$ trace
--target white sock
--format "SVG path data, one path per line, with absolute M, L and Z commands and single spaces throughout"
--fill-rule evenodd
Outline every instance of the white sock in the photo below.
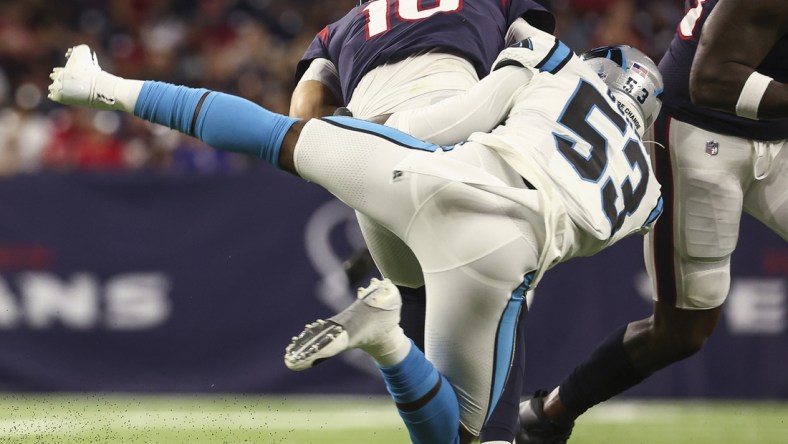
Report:
M 123 111 L 129 113 L 133 113 L 135 106 L 143 85 L 145 81 L 135 80 L 128 80 L 102 71 L 98 73 L 95 84 L 95 95 L 100 94 L 107 98 L 114 99 L 114 103 L 111 105 L 112 109 Z
M 398 324 L 394 329 L 390 330 L 386 340 L 369 346 L 365 346 L 363 350 L 373 357 L 378 364 L 383 367 L 390 367 L 397 364 L 403 360 L 408 354 L 412 345 L 412 341 L 405 335 L 401 327 Z

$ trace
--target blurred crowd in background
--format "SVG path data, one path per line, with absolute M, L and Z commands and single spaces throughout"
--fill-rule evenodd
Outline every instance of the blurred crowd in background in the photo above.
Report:
M 119 172 L 145 169 L 171 173 L 194 172 L 235 172 L 257 167 L 253 159 L 208 149 L 200 141 L 119 113 L 59 106 L 46 99 L 50 69 L 63 64 L 66 48 L 85 42 L 97 51 L 100 63 L 106 71 L 127 78 L 165 81 L 237 94 L 280 113 L 287 113 L 296 63 L 314 36 L 324 25 L 337 19 L 356 4 L 355 0 L 127 0 L 4 0 L 0 2 L 0 176 L 46 171 L 98 170 Z M 658 60 L 666 49 L 683 12 L 681 0 L 554 0 L 542 2 L 551 4 L 557 19 L 557 35 L 577 52 L 606 44 L 632 44 Z

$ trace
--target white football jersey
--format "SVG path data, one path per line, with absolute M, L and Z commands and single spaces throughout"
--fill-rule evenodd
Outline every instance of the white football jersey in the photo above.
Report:
M 632 233 L 649 228 L 661 211 L 660 187 L 651 169 L 647 151 L 632 125 L 619 109 L 607 86 L 592 69 L 554 36 L 539 32 L 502 52 L 494 64 L 494 69 L 509 65 L 521 66 L 533 72 L 533 77 L 527 87 L 518 90 L 506 120 L 490 133 L 473 133 L 468 140 L 481 143 L 495 150 L 514 168 L 538 189 L 550 193 L 552 199 L 560 199 L 576 229 L 575 238 L 576 244 L 570 255 L 590 255 Z

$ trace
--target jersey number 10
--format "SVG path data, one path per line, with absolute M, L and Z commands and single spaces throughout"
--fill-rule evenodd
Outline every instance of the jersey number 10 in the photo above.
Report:
M 398 0 L 392 5 L 386 0 L 375 0 L 368 3 L 362 10 L 366 17 L 366 27 L 367 39 L 371 38 L 384 33 L 390 29 L 390 6 L 394 6 L 396 17 L 401 21 L 418 21 L 423 20 L 437 13 L 450 13 L 459 11 L 462 7 L 463 0 L 437 0 L 435 6 L 424 8 L 421 5 L 421 0 Z
M 700 19 L 703 13 L 703 6 L 709 0 L 698 0 L 695 6 L 687 10 L 685 15 L 678 26 L 678 33 L 680 37 L 685 40 L 691 39 L 697 28 Z

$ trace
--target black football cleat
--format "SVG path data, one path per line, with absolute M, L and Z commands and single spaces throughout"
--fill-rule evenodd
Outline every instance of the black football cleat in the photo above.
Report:
M 566 426 L 557 424 L 549 419 L 544 412 L 544 399 L 548 393 L 539 389 L 533 397 L 521 403 L 519 409 L 519 430 L 515 440 L 515 444 L 565 444 L 569 439 L 575 423 Z

